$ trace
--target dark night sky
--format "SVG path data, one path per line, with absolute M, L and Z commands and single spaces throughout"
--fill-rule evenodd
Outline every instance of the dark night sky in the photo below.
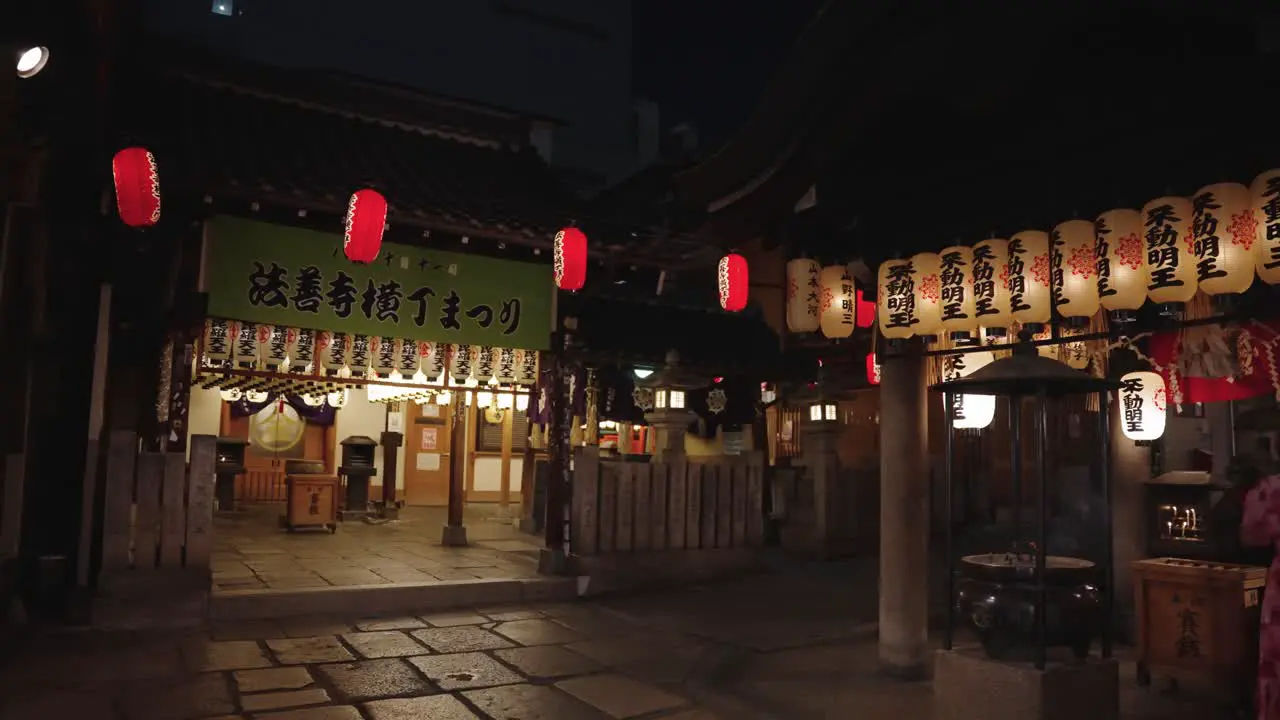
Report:
M 660 104 L 664 127 L 690 119 L 696 124 L 703 149 L 712 150 L 729 138 L 744 122 L 780 60 L 791 50 L 797 34 L 822 5 L 821 0 L 774 0 L 746 4 L 738 0 L 635 0 L 633 7 L 633 71 L 634 93 Z

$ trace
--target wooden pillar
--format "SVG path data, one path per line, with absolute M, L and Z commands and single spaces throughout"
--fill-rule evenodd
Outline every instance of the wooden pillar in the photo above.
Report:
M 382 517 L 386 519 L 398 519 L 397 489 L 398 467 L 398 459 L 399 449 L 403 443 L 403 432 L 384 431 L 379 438 L 384 454 L 382 486 Z M 452 488 L 452 480 L 449 487 Z
M 547 396 L 550 407 L 550 418 L 547 451 L 550 470 L 547 482 L 545 526 L 544 524 L 545 549 L 562 555 L 565 551 L 565 504 L 568 500 L 568 487 L 570 480 L 570 433 L 572 421 L 572 400 L 566 396 L 567 387 L 566 376 L 570 370 L 564 356 L 564 349 L 568 341 L 564 332 L 556 332 L 552 338 L 552 352 L 548 353 L 550 386 Z
M 468 545 L 464 517 L 465 489 L 464 485 L 467 451 L 465 440 L 466 415 L 465 388 L 456 388 L 451 392 L 450 409 L 451 417 L 450 422 L 449 483 L 447 523 L 442 532 L 442 546 L 463 546 Z
M 929 650 L 928 637 L 929 578 L 931 563 L 929 553 L 929 518 L 930 470 L 928 457 L 925 361 L 918 344 L 910 341 L 900 354 L 886 357 L 882 365 L 880 434 L 881 504 L 879 614 L 879 656 L 881 667 L 892 676 L 912 679 L 924 677 Z

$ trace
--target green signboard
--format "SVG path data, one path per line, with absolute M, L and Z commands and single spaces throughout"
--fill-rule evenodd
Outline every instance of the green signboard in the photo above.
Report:
M 350 262 L 342 252 L 342 236 L 219 215 L 210 221 L 205 273 L 209 316 L 277 325 L 440 342 L 541 350 L 549 348 L 553 284 L 551 266 L 384 243 L 377 259 L 367 266 Z

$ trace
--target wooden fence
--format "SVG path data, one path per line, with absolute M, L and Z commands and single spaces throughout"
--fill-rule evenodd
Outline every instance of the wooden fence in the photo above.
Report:
M 284 470 L 274 469 L 250 469 L 245 473 L 236 477 L 235 497 L 237 502 L 284 502 L 287 497 L 287 489 L 285 481 L 286 474 Z
M 742 456 L 693 459 L 684 457 L 668 462 L 639 463 L 600 458 L 599 448 L 585 447 L 576 452 L 571 514 L 570 543 L 573 554 L 580 556 L 682 550 L 759 547 L 763 542 L 763 455 L 757 451 Z
M 216 438 L 200 434 L 191 438 L 189 467 L 183 453 L 138 452 L 137 435 L 126 430 L 111 433 L 107 457 L 103 514 L 102 570 L 104 578 L 126 571 L 141 572 L 163 569 L 208 570 L 211 552 L 212 508 Z

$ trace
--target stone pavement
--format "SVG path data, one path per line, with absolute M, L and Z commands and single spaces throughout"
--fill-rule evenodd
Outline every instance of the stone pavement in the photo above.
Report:
M 853 718 L 929 719 L 933 703 L 928 683 L 897 683 L 876 673 L 874 561 L 779 567 L 767 574 L 697 588 L 570 603 L 496 607 L 440 615 L 367 619 L 313 618 L 214 624 L 197 632 L 106 633 L 87 631 L 29 637 L 0 652 L 0 717 L 96 720 L 194 720 L 198 718 L 294 720 L 409 720 L 418 718 L 514 720 L 667 719 L 671 720 Z M 1131 663 L 1121 670 L 1125 720 L 1231 717 L 1193 695 L 1176 697 L 1135 687 Z
M 241 511 L 216 515 L 212 561 L 214 592 L 254 590 L 291 590 L 322 587 L 347 587 L 399 583 L 432 583 L 462 580 L 533 577 L 536 573 L 537 554 L 542 539 L 519 532 L 509 521 L 495 516 L 496 506 L 469 506 L 464 517 L 471 546 L 464 548 L 441 547 L 440 542 L 446 515 L 444 508 L 404 507 L 399 520 L 380 524 L 351 521 L 341 523 L 337 532 L 311 531 L 285 532 L 276 524 L 283 504 L 249 504 Z

